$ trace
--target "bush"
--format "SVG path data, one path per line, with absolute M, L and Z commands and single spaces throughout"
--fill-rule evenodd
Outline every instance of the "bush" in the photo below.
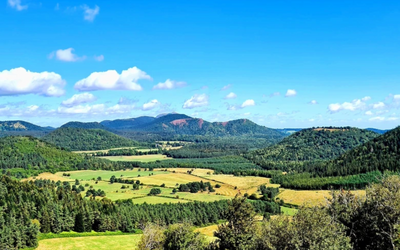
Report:
M 156 195 L 161 194 L 161 189 L 159 188 L 152 188 L 150 191 L 149 195 Z

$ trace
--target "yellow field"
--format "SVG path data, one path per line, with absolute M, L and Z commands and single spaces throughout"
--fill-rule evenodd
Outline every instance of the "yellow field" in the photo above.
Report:
M 173 159 L 164 155 L 158 154 L 154 154 L 156 155 L 146 155 L 128 156 L 113 156 L 97 157 L 100 158 L 107 159 L 113 161 L 131 161 L 150 162 L 160 160 Z
M 213 225 L 205 227 L 197 228 L 195 231 L 200 233 L 209 237 L 214 237 L 214 232 L 218 229 L 218 225 Z
M 36 177 L 30 177 L 26 179 L 21 180 L 24 181 L 28 181 L 36 179 L 44 179 L 51 180 L 56 182 L 59 181 L 72 181 L 71 179 L 61 176 L 63 175 L 58 175 L 46 172 L 47 173 L 42 173 L 40 174 Z
M 136 204 L 142 204 L 146 202 L 148 204 L 152 204 L 169 203 L 184 203 L 189 202 L 189 201 L 181 199 L 170 198 L 155 196 L 147 196 L 140 198 L 132 199 L 132 202 Z
M 279 195 L 278 194 L 278 198 L 283 199 L 285 203 L 288 203 L 298 205 L 307 205 L 311 206 L 316 205 L 325 205 L 326 203 L 326 198 L 330 197 L 330 191 L 326 190 L 296 190 L 284 189 L 280 189 L 281 191 Z M 365 196 L 365 190 L 356 190 L 351 192 L 355 194 L 355 195 L 360 196 Z
M 93 249 L 100 250 L 125 249 L 135 249 L 142 235 L 140 234 L 135 234 L 131 235 L 105 236 L 74 237 L 70 238 L 60 238 L 48 239 L 39 241 L 39 246 L 35 249 L 38 250 L 95 250 Z

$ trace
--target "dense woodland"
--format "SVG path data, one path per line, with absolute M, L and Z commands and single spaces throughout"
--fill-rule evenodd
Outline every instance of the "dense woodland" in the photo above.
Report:
M 129 147 L 136 146 L 139 144 L 132 140 L 125 138 L 119 136 L 107 131 L 99 129 L 87 129 L 66 127 L 64 128 L 60 128 L 46 135 L 43 139 L 53 144 L 66 149 L 74 151 L 87 150 L 98 150 L 114 148 L 123 147 Z

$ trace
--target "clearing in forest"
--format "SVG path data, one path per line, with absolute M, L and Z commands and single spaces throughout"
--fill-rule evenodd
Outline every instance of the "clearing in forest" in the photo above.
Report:
M 111 161 L 132 161 L 147 162 L 151 162 L 159 160 L 162 160 L 173 159 L 165 155 L 157 154 L 151 154 L 149 155 L 144 155 L 126 156 L 111 156 L 99 157 L 97 158 L 107 159 Z
M 78 249 L 83 250 L 94 250 L 92 249 L 101 250 L 124 249 L 135 249 L 142 235 L 140 234 L 134 234 L 130 235 L 103 236 L 74 237 L 70 238 L 59 238 L 40 240 L 39 245 L 35 250 L 74 250 Z
M 279 196 L 278 194 L 278 198 L 282 199 L 285 203 L 288 203 L 298 205 L 314 206 L 317 205 L 325 205 L 326 203 L 326 199 L 330 197 L 331 195 L 330 196 L 331 191 L 327 190 L 299 190 L 283 189 L 279 189 L 281 190 Z M 365 190 L 355 190 L 350 192 L 354 193 L 357 196 L 365 196 Z
M 65 178 L 68 178 L 72 180 L 78 179 L 79 180 L 90 180 L 94 178 L 96 179 L 100 177 L 104 180 L 109 180 L 113 175 L 117 178 L 137 178 L 139 174 L 140 176 L 152 174 L 153 175 L 166 174 L 169 172 L 161 171 L 144 171 L 144 169 L 134 169 L 132 170 L 129 169 L 125 170 L 116 171 L 96 170 L 83 170 L 63 172 L 59 172 L 54 175 L 56 175 L 62 177 L 64 173 L 66 173 L 70 174 L 70 176 Z

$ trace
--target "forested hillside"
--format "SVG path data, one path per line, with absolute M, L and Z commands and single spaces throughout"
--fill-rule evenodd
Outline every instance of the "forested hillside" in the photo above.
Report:
M 60 147 L 68 149 L 73 151 L 86 150 L 98 150 L 114 148 L 123 147 L 129 147 L 134 146 L 139 144 L 132 140 L 119 136 L 107 131 L 99 129 L 68 128 L 60 128 L 43 137 L 43 139 L 51 143 Z
M 134 130 L 141 126 L 143 126 L 146 124 L 153 122 L 156 118 L 147 116 L 143 116 L 141 117 L 125 119 L 107 120 L 101 122 L 102 125 L 111 129 L 118 130 Z
M 61 126 L 60 128 L 75 128 L 92 129 L 99 129 L 108 130 L 108 128 L 97 122 L 79 122 L 73 121 L 75 122 L 69 122 Z
M 262 166 L 268 166 L 269 162 L 274 162 L 276 166 L 281 162 L 291 162 L 288 164 L 302 164 L 301 161 L 321 161 L 335 158 L 348 151 L 379 136 L 379 134 L 371 131 L 348 127 L 340 128 L 312 128 L 299 131 L 285 138 L 277 144 L 263 149 L 257 150 L 246 155 L 247 158 Z
M 0 139 L 0 168 L 4 169 L 21 168 L 26 169 L 49 170 L 66 167 L 66 168 L 73 167 L 85 162 L 85 160 L 82 156 L 66 151 L 60 149 L 48 143 L 32 137 L 6 137 Z

